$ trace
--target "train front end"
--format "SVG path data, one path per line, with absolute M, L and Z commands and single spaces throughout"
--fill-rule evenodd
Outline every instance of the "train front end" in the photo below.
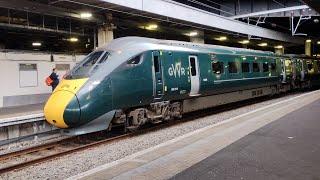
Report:
M 113 116 L 111 112 L 112 110 L 112 92 L 110 84 L 110 80 L 108 77 L 108 71 L 112 71 L 112 67 L 108 67 L 106 71 L 106 63 L 108 59 L 111 56 L 109 52 L 101 50 L 93 52 L 71 70 L 59 84 L 48 100 L 44 108 L 44 114 L 47 122 L 58 128 L 62 129 L 65 134 L 75 135 L 88 133 L 106 129 Z M 102 126 L 101 123 L 105 123 Z
M 57 87 L 50 97 L 46 104 L 44 108 L 44 114 L 47 122 L 59 128 L 68 128 L 77 126 L 80 119 L 81 113 L 80 107 L 79 100 L 76 94 L 89 78 L 82 78 L 84 79 L 68 80 L 63 80 Z

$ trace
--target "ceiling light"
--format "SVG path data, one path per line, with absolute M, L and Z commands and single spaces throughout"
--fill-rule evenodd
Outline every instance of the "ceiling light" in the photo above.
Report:
M 243 41 L 239 41 L 239 43 L 243 44 L 247 44 L 251 42 L 248 40 L 241 40 Z
M 278 45 L 273 48 L 279 49 L 282 49 L 284 47 L 282 45 Z
M 39 42 L 34 42 L 33 41 L 32 46 L 40 46 L 43 45 Z
M 199 35 L 198 34 L 198 32 L 195 31 L 185 34 L 191 37 Z
M 78 42 L 78 38 L 72 37 L 68 40 L 71 42 Z
M 92 13 L 86 12 L 84 12 L 80 14 L 80 18 L 85 19 L 91 18 L 92 17 Z
M 309 39 L 305 41 L 308 43 L 311 43 L 312 41 L 313 40 Z
M 268 44 L 266 43 L 261 43 L 257 45 L 263 47 L 268 46 Z
M 145 26 L 145 29 L 150 30 L 155 30 L 159 27 L 158 26 L 157 24 L 149 24 L 151 25 Z
M 224 41 L 228 39 L 227 38 L 226 36 L 223 36 L 219 37 L 213 39 L 220 41 Z

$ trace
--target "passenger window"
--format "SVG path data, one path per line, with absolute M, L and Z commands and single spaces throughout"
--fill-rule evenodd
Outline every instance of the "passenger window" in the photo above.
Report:
M 238 69 L 236 63 L 237 62 L 230 62 L 228 63 L 229 73 L 238 73 Z
M 275 72 L 276 70 L 276 63 L 271 63 L 271 71 Z
M 196 76 L 196 69 L 195 58 L 194 57 L 190 57 L 190 62 L 191 70 L 191 74 L 192 76 Z
M 307 62 L 308 69 L 310 72 L 313 68 L 312 62 Z
M 137 55 L 139 56 L 136 56 L 128 61 L 127 64 L 134 64 L 132 65 L 136 64 L 139 64 L 141 59 L 141 55 Z
M 266 63 L 263 63 L 263 72 L 269 72 L 269 67 L 268 62 L 264 62 Z
M 253 65 L 253 72 L 260 72 L 260 68 L 258 63 L 254 62 Z
M 154 64 L 155 72 L 158 73 L 160 72 L 160 67 L 159 60 L 159 56 L 155 56 L 153 57 L 154 61 Z
M 247 73 L 250 72 L 249 63 L 245 62 L 243 63 L 242 64 L 242 71 L 243 73 Z
M 224 72 L 224 63 L 222 62 L 213 62 L 212 65 L 212 69 L 213 73 L 218 74 L 223 74 Z

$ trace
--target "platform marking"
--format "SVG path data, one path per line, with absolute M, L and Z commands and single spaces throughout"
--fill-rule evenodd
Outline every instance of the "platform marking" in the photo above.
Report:
M 310 95 L 318 93 L 320 93 L 320 90 L 316 90 L 311 92 L 294 97 L 272 104 L 266 106 L 246 113 L 233 117 L 223 121 L 194 131 L 178 137 L 162 143 L 144 150 L 135 153 L 118 160 L 102 165 L 87 171 L 71 177 L 67 178 L 67 180 L 71 180 L 83 178 L 90 175 L 94 174 L 112 167 L 125 162 L 130 161 L 135 161 L 134 158 L 150 152 L 162 147 L 170 145 L 175 143 L 183 139 L 194 135 L 205 131 L 214 127 L 229 123 L 243 117 L 268 108 L 294 100 Z

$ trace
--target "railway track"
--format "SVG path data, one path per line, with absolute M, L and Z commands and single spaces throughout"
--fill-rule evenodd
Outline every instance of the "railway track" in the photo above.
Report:
M 66 155 L 84 150 L 95 147 L 101 145 L 110 143 L 127 138 L 141 134 L 143 134 L 172 125 L 178 124 L 178 121 L 174 121 L 171 123 L 164 123 L 156 126 L 152 126 L 148 128 L 142 129 L 138 131 L 119 134 L 115 135 L 107 136 L 107 133 L 100 132 L 87 135 L 76 136 L 63 139 L 45 144 L 40 145 L 0 155 L 0 174 L 20 169 L 40 163 L 60 157 Z
M 57 141 L 52 142 L 45 144 L 32 147 L 0 155 L 0 163 L 1 161 L 0 170 L 0 174 L 15 170 L 20 169 L 60 157 L 69 154 L 87 149 L 104 144 L 110 143 L 115 141 L 129 137 L 134 135 L 136 133 L 128 133 L 112 137 L 101 136 L 97 139 L 92 138 L 97 133 L 93 133 L 88 139 L 88 136 L 78 136 L 67 138 Z
M 269 96 L 260 98 L 244 101 L 209 109 L 199 111 L 191 113 L 187 115 L 182 120 L 172 121 L 154 126 L 147 127 L 136 132 L 123 133 L 115 135 L 107 136 L 107 133 L 103 133 L 101 132 L 78 136 L 71 137 L 52 142 L 45 144 L 36 146 L 5 154 L 0 155 L 0 174 L 15 170 L 24 168 L 33 165 L 57 158 L 59 157 L 91 148 L 101 145 L 110 143 L 127 138 L 141 134 L 143 134 L 163 128 L 170 127 L 181 123 L 186 122 L 202 117 L 221 112 L 256 103 L 271 99 Z

